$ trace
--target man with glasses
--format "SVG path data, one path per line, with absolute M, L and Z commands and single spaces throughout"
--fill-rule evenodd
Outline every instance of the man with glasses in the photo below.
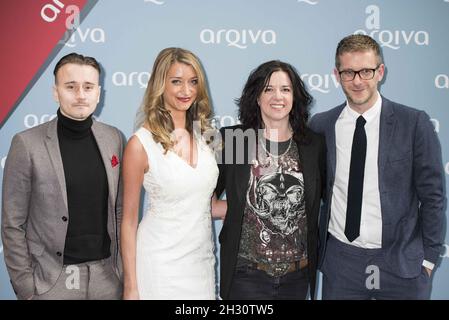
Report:
M 444 179 L 440 143 L 427 113 L 390 101 L 378 93 L 378 84 L 383 79 L 385 68 L 378 43 L 367 35 L 351 35 L 341 40 L 336 51 L 334 72 L 347 98 L 345 103 L 331 110 L 315 115 L 309 126 L 326 137 L 327 149 L 327 193 L 320 220 L 320 269 L 323 274 L 322 299 L 430 299 L 431 275 L 442 249 L 444 209 L 445 204 Z

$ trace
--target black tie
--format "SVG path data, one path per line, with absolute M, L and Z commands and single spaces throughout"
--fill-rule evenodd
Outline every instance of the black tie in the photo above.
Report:
M 361 212 L 363 192 L 364 174 L 367 141 L 364 126 L 366 121 L 363 116 L 359 116 L 356 123 L 356 127 L 354 133 L 351 154 L 350 170 L 349 177 L 346 215 L 345 234 L 347 238 L 350 242 L 354 241 L 360 234 L 360 228 Z

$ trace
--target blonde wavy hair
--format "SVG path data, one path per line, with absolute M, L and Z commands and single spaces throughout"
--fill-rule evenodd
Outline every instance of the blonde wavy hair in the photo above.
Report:
M 197 97 L 188 110 L 187 113 L 185 126 L 189 133 L 193 135 L 193 122 L 196 121 L 199 125 L 202 134 L 207 130 L 211 128 L 209 120 L 211 113 L 211 106 L 204 73 L 198 58 L 191 52 L 185 49 L 172 47 L 162 50 L 156 58 L 143 100 L 143 109 L 145 116 L 145 122 L 152 134 L 155 141 L 161 144 L 166 152 L 174 147 L 175 143 L 171 137 L 174 127 L 173 121 L 169 112 L 165 107 L 163 96 L 165 88 L 166 78 L 170 67 L 177 62 L 191 66 L 194 70 L 198 79 L 197 90 Z

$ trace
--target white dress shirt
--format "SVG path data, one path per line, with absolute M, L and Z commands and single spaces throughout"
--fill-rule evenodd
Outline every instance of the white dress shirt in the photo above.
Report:
M 367 140 L 367 147 L 365 165 L 363 189 L 363 197 L 361 213 L 360 236 L 352 242 L 348 241 L 344 233 L 346 217 L 348 185 L 350 166 L 352 144 L 357 118 L 361 115 L 350 108 L 348 102 L 336 122 L 335 126 L 336 142 L 336 171 L 331 206 L 331 215 L 329 225 L 329 232 L 340 241 L 359 247 L 368 249 L 381 248 L 382 244 L 382 220 L 379 189 L 378 184 L 378 164 L 379 130 L 382 98 L 378 92 L 378 97 L 374 105 L 362 114 L 366 121 L 365 128 Z

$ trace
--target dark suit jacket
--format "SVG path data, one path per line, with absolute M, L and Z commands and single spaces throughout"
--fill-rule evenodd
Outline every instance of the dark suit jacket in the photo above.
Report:
M 243 217 L 246 200 L 246 196 L 250 175 L 250 163 L 246 157 L 244 164 L 226 164 L 219 157 L 219 176 L 216 191 L 218 197 L 226 190 L 227 212 L 219 237 L 220 245 L 220 294 L 223 299 L 228 298 L 236 264 L 240 240 Z M 325 159 L 325 145 L 324 138 L 308 130 L 307 135 L 310 143 L 298 145 L 300 159 L 303 169 L 308 235 L 308 243 L 309 275 L 311 290 L 311 297 L 314 298 L 315 290 L 318 250 L 318 218 L 322 192 L 322 185 L 324 181 Z M 224 146 L 223 154 L 226 154 L 226 137 L 224 129 L 232 134 L 238 129 L 242 129 L 241 125 L 220 129 Z M 248 150 L 251 150 L 251 146 L 245 145 L 243 154 L 248 155 Z M 237 155 L 236 144 L 232 144 L 233 154 Z
M 423 259 L 436 264 L 442 247 L 443 235 L 445 198 L 444 186 L 445 180 L 439 141 L 428 115 L 424 112 L 401 105 L 382 97 L 380 121 L 378 160 L 378 178 L 382 217 L 382 250 L 391 272 L 406 279 L 418 276 L 421 271 Z M 327 147 L 327 199 L 320 218 L 320 242 L 320 267 L 324 257 L 330 211 L 336 164 L 336 151 L 335 124 L 345 105 L 344 103 L 334 109 L 315 115 L 310 122 L 310 128 L 325 135 Z
M 64 218 L 68 216 L 66 184 L 57 133 L 57 118 L 51 121 L 17 134 L 13 138 L 4 169 L 3 183 L 1 231 L 4 248 L 4 258 L 14 291 L 19 299 L 28 299 L 34 294 L 42 294 L 48 291 L 56 282 L 63 269 L 63 255 L 68 224 Z M 111 254 L 115 272 L 121 278 L 121 263 L 119 251 L 119 238 L 122 204 L 120 181 L 120 164 L 115 165 L 111 162 L 114 155 L 121 161 L 123 146 L 122 136 L 117 129 L 94 120 L 91 128 L 103 160 L 107 176 L 109 190 L 108 207 L 108 230 L 111 240 Z

